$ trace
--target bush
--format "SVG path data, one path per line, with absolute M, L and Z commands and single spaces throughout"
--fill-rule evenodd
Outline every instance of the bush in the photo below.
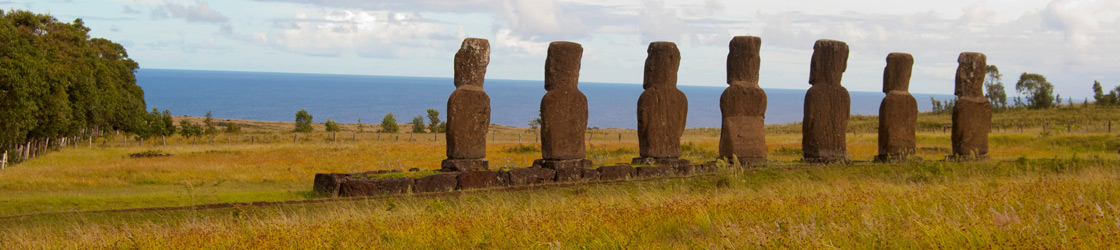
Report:
M 417 133 L 424 133 L 426 130 L 424 122 L 424 118 L 421 116 L 415 116 L 413 120 L 411 124 L 412 124 L 412 132 Z
M 327 132 L 336 132 L 340 131 L 340 125 L 336 122 L 328 118 L 324 124 Z
M 306 110 L 302 109 L 295 114 L 295 127 L 294 132 L 312 132 L 313 130 L 312 124 L 313 116 L 309 114 Z
M 394 133 L 398 132 L 399 128 L 396 120 L 394 116 L 390 111 L 388 114 L 384 116 L 383 120 L 381 122 L 381 131 L 384 132 L 390 133 Z

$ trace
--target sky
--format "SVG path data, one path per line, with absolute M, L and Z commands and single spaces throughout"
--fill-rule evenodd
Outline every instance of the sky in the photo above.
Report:
M 986 53 L 989 64 L 999 66 L 1009 95 L 1015 95 L 1014 85 L 1022 72 L 1040 73 L 1055 85 L 1055 92 L 1078 101 L 1091 95 L 1091 84 L 1098 79 L 1108 89 L 1120 84 L 1120 9 L 1120 0 L 994 0 L 980 1 L 946 0 L 931 1 L 813 0 L 757 1 L 706 0 L 690 1 L 644 0 L 107 0 L 38 0 L 34 1 L 0 1 L 0 8 L 47 13 L 65 22 L 80 18 L 91 28 L 91 35 L 121 43 L 143 68 L 446 77 L 453 76 L 453 56 L 466 36 L 489 39 L 492 52 L 487 79 L 542 80 L 547 46 L 550 41 L 573 41 L 584 45 L 581 82 L 641 83 L 647 44 L 654 41 L 675 41 L 682 52 L 679 85 L 726 86 L 726 50 L 732 37 L 742 35 L 762 37 L 760 85 L 765 88 L 808 89 L 809 66 L 814 40 L 827 39 L 846 41 L 851 53 L 842 84 L 852 91 L 881 91 L 884 60 L 890 52 L 912 53 L 915 59 L 910 92 L 952 95 L 958 54 L 967 51 Z

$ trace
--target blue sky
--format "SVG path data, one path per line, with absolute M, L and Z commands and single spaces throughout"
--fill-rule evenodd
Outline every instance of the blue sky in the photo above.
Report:
M 1062 96 L 1074 96 L 1078 102 L 1090 94 L 1092 81 L 1100 80 L 1106 87 L 1120 85 L 1120 25 L 1120 0 L 873 1 L 869 0 L 703 1 L 468 0 L 460 1 L 428 0 L 76 0 L 39 0 L 35 1 L 0 1 L 0 8 L 49 13 L 65 22 L 82 17 L 95 37 L 103 37 L 123 44 L 143 68 L 187 69 L 451 77 L 453 56 L 464 36 L 489 39 L 493 50 L 487 78 L 541 80 L 547 42 L 562 40 L 580 42 L 585 48 L 580 81 L 595 82 L 640 83 L 646 45 L 652 41 L 675 41 L 682 51 L 680 85 L 724 86 L 727 43 L 735 35 L 761 36 L 763 42 L 761 84 L 765 88 L 806 89 L 813 42 L 819 38 L 847 41 L 852 51 L 843 85 L 855 91 L 880 91 L 885 57 L 890 52 L 914 53 L 915 63 L 911 92 L 951 94 L 957 55 L 965 50 L 987 53 L 989 63 L 1000 67 L 1010 94 L 1021 72 L 1045 74 Z

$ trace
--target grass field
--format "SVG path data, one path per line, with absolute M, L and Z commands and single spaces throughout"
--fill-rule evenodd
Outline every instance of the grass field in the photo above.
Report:
M 435 169 L 444 157 L 443 134 L 397 134 L 357 133 L 354 124 L 347 124 L 337 136 L 321 132 L 293 140 L 290 123 L 242 121 L 245 133 L 194 140 L 175 138 L 148 140 L 143 147 L 120 136 L 83 143 L 0 170 L 0 217 L 14 216 L 0 219 L 0 245 L 21 248 L 59 247 L 64 248 L 424 248 L 704 248 L 727 247 L 853 248 L 991 246 L 1038 248 L 1114 248 L 1120 246 L 1116 233 L 1120 231 L 1120 132 L 1109 132 L 1109 121 L 1120 120 L 1120 109 L 1097 107 L 998 113 L 992 123 L 1001 126 L 990 135 L 991 161 L 961 163 L 941 161 L 949 152 L 949 135 L 940 128 L 950 123 L 948 114 L 919 116 L 918 155 L 926 162 L 879 164 L 869 163 L 876 153 L 876 117 L 853 116 L 847 140 L 853 164 L 808 166 L 793 163 L 800 159 L 799 124 L 769 125 L 767 141 L 773 166 L 746 170 L 727 169 L 715 174 L 688 178 L 571 186 L 522 191 L 471 193 L 432 198 L 415 197 L 205 209 L 93 213 L 89 211 L 263 201 L 293 201 L 321 199 L 310 192 L 314 172 L 354 172 L 385 169 Z M 499 126 L 487 150 L 492 167 L 527 167 L 540 156 L 531 130 Z M 635 131 L 603 128 L 590 133 L 588 157 L 600 165 L 627 162 L 638 153 Z M 688 129 L 683 140 L 685 158 L 698 162 L 715 160 L 719 129 Z M 133 159 L 127 155 L 155 150 L 172 156 Z

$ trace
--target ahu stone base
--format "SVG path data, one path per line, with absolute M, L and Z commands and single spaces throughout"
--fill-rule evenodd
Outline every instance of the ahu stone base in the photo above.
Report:
M 416 178 L 378 178 L 383 174 L 390 173 L 390 171 L 379 171 L 359 173 L 322 173 L 316 174 L 313 188 L 315 192 L 331 197 L 373 196 L 414 193 L 448 192 L 462 190 L 539 185 L 553 183 L 571 183 L 595 181 L 608 181 L 693 175 L 717 171 L 715 163 L 672 165 L 637 165 L 621 164 L 592 168 L 588 160 L 574 160 L 574 162 L 558 163 L 565 166 L 557 169 L 547 168 L 540 166 L 559 166 L 554 163 L 542 162 L 534 167 L 492 171 L 487 170 L 477 171 L 443 172 Z

